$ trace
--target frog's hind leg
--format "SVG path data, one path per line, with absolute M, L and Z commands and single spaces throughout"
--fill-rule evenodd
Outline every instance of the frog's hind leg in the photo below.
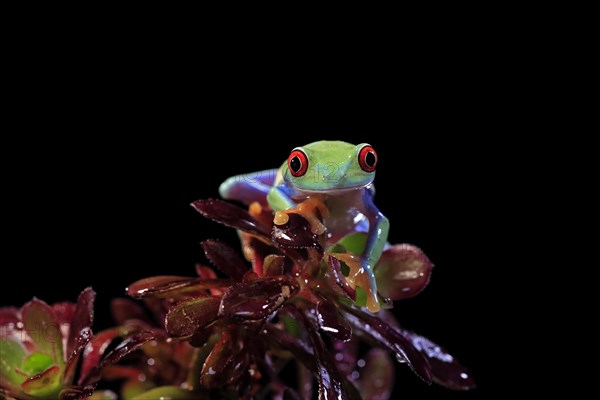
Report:
M 274 184 L 277 174 L 277 169 L 270 169 L 247 174 L 238 175 L 229 178 L 220 185 L 219 192 L 222 198 L 229 200 L 236 200 L 248 205 L 256 201 L 263 205 L 267 205 L 267 195 L 269 191 Z

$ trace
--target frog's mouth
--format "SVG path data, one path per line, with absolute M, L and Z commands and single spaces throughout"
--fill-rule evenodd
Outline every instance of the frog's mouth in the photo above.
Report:
M 353 186 L 325 189 L 306 189 L 299 187 L 295 188 L 299 191 L 306 193 L 326 194 L 339 193 L 349 192 L 358 190 L 370 187 L 373 184 L 371 183 L 367 184 L 362 184 Z

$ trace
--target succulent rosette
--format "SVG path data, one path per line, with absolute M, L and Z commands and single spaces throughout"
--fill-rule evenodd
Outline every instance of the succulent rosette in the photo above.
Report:
M 327 243 L 326 231 L 317 235 L 312 225 L 321 214 L 308 215 L 291 211 L 283 224 L 273 225 L 273 211 L 254 203 L 248 211 L 221 200 L 200 200 L 192 206 L 205 217 L 239 230 L 243 245 L 243 257 L 227 244 L 212 239 L 201 243 L 207 258 L 220 273 L 207 266 L 197 265 L 195 277 L 161 276 L 143 279 L 129 286 L 128 293 L 135 298 L 161 301 L 169 306 L 164 321 L 166 332 L 173 340 L 186 341 L 195 348 L 192 368 L 185 384 L 176 388 L 179 396 L 194 396 L 198 398 L 310 398 L 315 389 L 320 399 L 385 399 L 390 397 L 394 378 L 392 357 L 409 367 L 426 383 L 434 382 L 451 389 L 464 390 L 475 387 L 472 377 L 460 363 L 440 346 L 398 325 L 390 312 L 370 313 L 365 306 L 365 294 L 349 277 L 349 264 L 353 256 L 361 253 L 365 240 L 362 234 L 353 234 L 334 244 Z M 409 298 L 421 292 L 429 281 L 433 265 L 421 250 L 412 245 L 402 244 L 388 247 L 375 267 L 380 301 L 384 308 L 391 308 L 392 301 Z M 374 347 L 366 352 L 360 351 L 359 340 Z M 313 389 L 313 377 L 318 384 Z
M 66 302 L 49 305 L 43 301 L 35 298 L 19 309 L 12 307 L 0 308 L 0 398 L 37 399 L 76 399 L 88 397 L 92 395 L 103 368 L 118 361 L 153 338 L 151 332 L 139 332 L 133 335 L 124 335 L 122 341 L 110 351 L 106 351 L 110 343 L 121 334 L 118 329 L 111 331 L 110 335 L 93 336 L 92 327 L 94 312 L 93 308 L 95 293 L 91 288 L 87 288 L 80 294 L 76 304 Z

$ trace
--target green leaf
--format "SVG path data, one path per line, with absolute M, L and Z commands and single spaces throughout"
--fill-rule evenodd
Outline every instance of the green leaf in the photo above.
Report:
M 26 351 L 19 342 L 8 339 L 9 340 L 0 339 L 0 376 L 15 384 L 20 385 L 26 378 L 15 371 L 21 368 L 24 359 L 26 355 Z
M 358 306 L 363 307 L 367 306 L 366 305 L 367 299 L 366 291 L 360 287 L 356 285 L 356 298 L 355 302 Z
M 28 356 L 25 360 L 22 366 L 22 371 L 29 375 L 35 375 L 41 373 L 50 367 L 55 364 L 53 359 L 48 355 L 44 353 L 35 352 Z
M 356 254 L 354 255 L 359 255 L 363 252 L 366 245 L 367 237 L 366 233 L 361 232 L 353 233 L 346 236 L 341 239 L 341 240 L 337 242 L 336 246 L 339 245 L 343 246 L 346 250 L 346 252 L 350 252 Z
M 27 394 L 37 398 L 48 399 L 56 399 L 61 389 L 61 379 L 62 373 L 61 369 L 58 365 L 54 365 L 43 372 L 26 379 L 21 385 L 21 389 Z

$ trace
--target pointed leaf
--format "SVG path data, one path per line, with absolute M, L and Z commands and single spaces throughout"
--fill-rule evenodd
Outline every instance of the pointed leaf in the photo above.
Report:
M 133 283 L 126 289 L 128 294 L 134 298 L 157 297 L 161 298 L 170 297 L 177 294 L 194 293 L 204 289 L 219 288 L 230 286 L 231 281 L 223 279 L 205 279 L 174 276 L 157 276 L 140 280 Z
M 243 276 L 249 269 L 235 250 L 227 244 L 213 240 L 208 240 L 201 243 L 206 256 L 211 263 L 224 273 L 235 280 L 241 280 Z
M 63 355 L 62 334 L 57 318 L 51 308 L 43 301 L 35 298 L 24 305 L 21 311 L 23 321 L 25 329 L 35 344 L 38 351 L 45 353 L 52 357 L 57 364 L 64 365 Z
M 409 341 L 394 329 L 378 318 L 346 301 L 341 301 L 344 308 L 344 313 L 349 323 L 356 329 L 360 330 L 375 342 L 395 353 L 398 359 L 405 361 L 416 374 L 427 383 L 431 383 L 432 379 L 431 368 L 426 359 Z
M 381 257 L 375 266 L 374 271 L 377 281 L 379 293 L 383 296 L 395 300 L 401 300 L 413 297 L 422 291 L 428 285 L 431 275 L 433 265 L 426 255 L 418 247 L 408 244 L 395 245 L 384 251 Z
M 205 361 L 201 373 L 200 380 L 201 384 L 210 389 L 224 386 L 236 382 L 247 370 L 249 362 L 248 353 L 242 341 L 235 338 L 230 331 L 224 331 Z
M 346 341 L 350 339 L 352 334 L 352 329 L 348 322 L 338 312 L 335 305 L 329 301 L 323 298 L 322 297 L 316 307 L 317 315 L 317 319 L 320 329 L 334 339 L 342 341 Z
M 199 200 L 192 203 L 192 206 L 205 217 L 212 220 L 233 228 L 240 230 L 244 232 L 265 237 L 270 237 L 270 228 L 266 226 L 254 218 L 246 211 L 229 203 L 215 199 L 209 199 L 207 200 Z
M 300 289 L 296 280 L 286 275 L 276 277 L 271 277 L 245 282 L 237 283 L 227 290 L 221 301 L 219 312 L 221 315 L 232 316 L 254 320 L 265 318 L 281 306 Z
M 79 296 L 71 322 L 67 344 L 67 356 L 70 357 L 78 341 L 80 344 L 87 336 L 89 341 L 89 330 L 90 330 L 93 322 L 95 293 L 91 287 L 84 289 Z
M 203 328 L 210 324 L 219 318 L 219 309 L 221 298 L 217 296 L 207 296 L 180 303 L 171 309 L 166 316 L 165 325 L 166 330 L 169 335 L 177 337 L 182 337 L 191 335 L 199 329 Z
M 455 390 L 467 390 L 475 388 L 475 383 L 469 372 L 451 355 L 442 347 L 434 343 L 428 339 L 413 332 L 401 329 L 400 333 L 412 343 L 414 347 L 426 356 L 431 366 L 434 381 L 438 384 L 447 388 Z
M 92 340 L 86 344 L 84 355 L 82 362 L 80 377 L 77 385 L 83 385 L 85 377 L 90 374 L 91 370 L 96 367 L 99 363 L 106 350 L 113 340 L 121 334 L 117 328 L 113 328 L 100 332 L 94 336 Z
M 54 365 L 41 373 L 28 378 L 21 384 L 21 390 L 27 394 L 38 398 L 53 397 L 57 395 L 60 389 L 61 385 L 60 386 L 61 369 L 58 365 Z
M 295 314 L 299 321 L 303 324 L 308 335 L 311 341 L 315 357 L 314 360 L 316 364 L 317 378 L 319 385 L 319 400 L 334 399 L 344 399 L 348 398 L 347 392 L 344 384 L 344 380 L 336 366 L 334 361 L 324 342 L 322 340 L 315 327 L 300 311 L 290 308 Z
M 136 350 L 144 344 L 155 339 L 156 335 L 155 333 L 148 331 L 136 333 L 126 338 L 113 350 L 104 356 L 100 362 L 90 370 L 88 374 L 80 379 L 80 384 L 86 383 L 87 384 L 96 382 L 100 377 L 100 372 L 105 366 L 116 363 L 127 355 Z
M 87 327 L 81 329 L 79 335 L 75 340 L 74 347 L 72 351 L 68 356 L 63 379 L 63 385 L 68 386 L 72 384 L 80 356 L 85 348 L 92 338 L 93 334 L 91 328 Z
M 272 236 L 272 240 L 280 246 L 286 248 L 316 248 L 320 250 L 322 249 L 318 236 L 312 232 L 310 223 L 300 215 L 295 213 L 287 214 L 289 218 L 285 224 L 273 226 Z
M 380 400 L 388 400 L 392 392 L 394 380 L 394 367 L 393 362 L 387 352 L 381 349 L 371 349 L 366 356 L 365 366 L 360 372 L 361 376 L 360 380 L 361 394 L 365 399 Z

